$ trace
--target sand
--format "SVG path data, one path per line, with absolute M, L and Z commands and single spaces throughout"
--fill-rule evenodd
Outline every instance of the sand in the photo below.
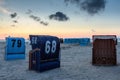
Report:
M 120 44 L 117 45 L 117 66 L 94 66 L 91 64 L 92 60 L 92 48 L 91 44 L 90 46 L 82 47 L 84 46 L 79 46 L 79 44 L 61 44 L 61 66 L 62 67 L 51 70 L 40 73 L 35 71 L 29 71 L 28 68 L 28 53 L 30 49 L 31 51 L 31 47 L 27 42 L 26 47 L 26 59 L 24 60 L 18 60 L 6 61 L 4 60 L 5 48 L 5 43 L 1 42 L 0 43 L 0 80 L 120 80 Z

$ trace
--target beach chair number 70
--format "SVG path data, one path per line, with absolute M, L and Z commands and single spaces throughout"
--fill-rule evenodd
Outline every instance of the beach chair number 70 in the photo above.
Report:
M 11 42 L 12 40 L 12 47 L 16 46 L 15 45 L 15 43 L 17 43 L 17 47 L 21 47 L 21 40 L 12 39 Z

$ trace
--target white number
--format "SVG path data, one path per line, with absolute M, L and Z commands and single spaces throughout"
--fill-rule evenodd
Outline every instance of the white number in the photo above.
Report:
M 45 52 L 48 54 L 50 51 L 50 41 L 46 41 L 45 46 Z
M 32 44 L 37 44 L 37 37 L 32 37 Z
M 49 54 L 51 50 L 51 53 L 55 53 L 56 49 L 56 41 L 54 39 L 52 42 L 52 47 L 50 47 L 51 42 L 50 41 L 46 41 L 45 46 L 45 53 L 48 54 Z
M 51 52 L 54 53 L 55 53 L 56 49 L 56 41 L 54 40 L 52 41 L 52 45 Z

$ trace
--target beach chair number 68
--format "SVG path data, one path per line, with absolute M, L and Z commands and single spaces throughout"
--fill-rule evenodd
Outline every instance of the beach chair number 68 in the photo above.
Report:
M 21 47 L 21 40 L 17 40 L 13 39 L 11 40 L 12 42 L 12 47 L 16 46 L 15 45 L 15 43 L 17 43 L 17 47 Z
M 45 53 L 48 54 L 49 54 L 51 50 L 51 53 L 55 53 L 56 49 L 56 41 L 54 39 L 51 43 L 48 39 L 45 44 Z M 49 45 L 53 44 L 52 45 L 52 46 Z

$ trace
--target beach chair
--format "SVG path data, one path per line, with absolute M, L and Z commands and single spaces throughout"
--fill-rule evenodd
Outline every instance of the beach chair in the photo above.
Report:
M 24 38 L 14 37 L 6 37 L 6 41 L 5 54 L 5 60 L 10 60 L 21 59 L 25 59 L 25 39 Z
M 117 64 L 116 53 L 116 49 L 117 39 L 115 35 L 94 35 L 93 38 L 93 42 L 92 57 L 92 64 L 95 65 L 116 65 Z
M 30 51 L 29 56 L 30 57 L 29 60 L 29 68 L 30 70 L 34 70 L 40 72 L 41 72 L 52 69 L 60 67 L 60 43 L 59 38 L 53 36 L 37 35 L 30 35 L 30 39 L 32 48 L 32 51 Z M 40 49 L 41 50 L 36 50 L 36 49 Z

